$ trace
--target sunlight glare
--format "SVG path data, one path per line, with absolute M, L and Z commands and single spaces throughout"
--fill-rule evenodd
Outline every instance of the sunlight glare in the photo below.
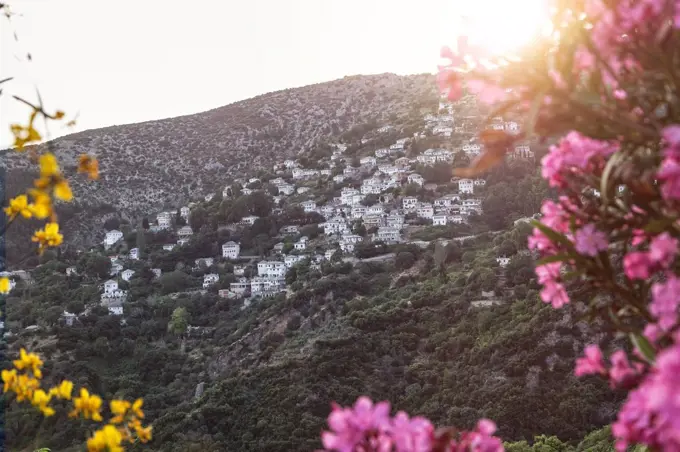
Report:
M 494 55 L 508 55 L 529 44 L 540 36 L 547 34 L 551 32 L 547 0 L 522 0 L 518 1 L 498 0 L 477 0 L 471 1 L 457 0 L 454 10 L 459 16 L 462 24 L 462 28 L 459 34 L 467 35 L 471 43 Z

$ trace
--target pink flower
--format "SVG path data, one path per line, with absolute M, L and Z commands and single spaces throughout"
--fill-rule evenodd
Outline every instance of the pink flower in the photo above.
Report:
M 482 102 L 489 105 L 500 102 L 506 99 L 507 95 L 506 90 L 498 86 L 483 80 L 468 80 L 466 84 L 467 87 L 472 93 L 477 95 Z
M 609 372 L 610 382 L 613 387 L 620 386 L 624 386 L 632 380 L 634 380 L 642 369 L 642 365 L 637 362 L 636 369 L 631 366 L 624 351 L 618 350 L 612 354 L 610 358 L 612 365 Z
M 615 99 L 619 100 L 623 100 L 627 98 L 627 92 L 621 89 L 616 89 L 618 90 L 614 90 L 613 95 Z
M 496 425 L 491 420 L 483 419 L 478 422 L 475 430 L 470 432 L 462 432 L 460 441 L 452 450 L 460 452 L 504 452 L 503 444 L 499 438 L 492 436 L 496 429 Z
M 666 158 L 663 162 L 656 176 L 662 181 L 661 193 L 665 200 L 675 200 L 680 199 L 680 165 L 674 158 Z
M 664 142 L 667 146 L 664 150 L 664 155 L 667 157 L 672 157 L 676 158 L 680 157 L 680 125 L 672 125 L 664 128 L 662 134 Z
M 561 265 L 561 262 L 555 262 L 542 265 L 535 268 L 535 272 L 537 276 L 539 284 L 543 284 L 543 288 L 540 293 L 541 299 L 546 303 L 550 303 L 554 308 L 559 309 L 569 302 L 569 298 L 563 285 L 559 282 Z
M 381 402 L 374 405 L 369 398 L 362 396 L 357 400 L 352 408 L 343 408 L 335 404 L 328 418 L 328 423 L 332 432 L 326 431 L 322 433 L 322 442 L 326 450 L 342 452 L 352 452 L 356 446 L 367 442 L 381 448 L 376 450 L 389 450 L 389 443 L 389 439 L 383 432 L 389 424 L 389 416 L 390 406 L 388 402 Z
M 652 315 L 658 322 L 660 328 L 665 331 L 669 330 L 677 323 L 678 313 L 678 307 L 680 303 L 680 279 L 673 275 L 669 277 L 667 281 L 663 283 L 655 283 L 652 287 L 652 301 L 649 307 Z
M 405 412 L 401 411 L 395 415 L 389 431 L 397 452 L 430 452 L 434 433 L 434 428 L 430 422 L 426 419 L 421 417 L 415 417 L 411 419 Z
M 557 146 L 552 146 L 549 153 L 544 156 L 542 160 L 542 175 L 549 183 L 552 187 L 561 187 L 565 185 L 567 179 L 571 176 L 579 174 L 586 169 L 593 158 L 597 157 L 606 158 L 618 150 L 618 145 L 603 141 L 591 139 L 576 132 L 570 132 L 567 136 L 562 139 Z
M 680 347 L 677 343 L 659 353 L 656 359 L 654 367 L 638 387 L 633 391 L 629 393 L 628 398 L 619 412 L 617 421 L 612 425 L 612 432 L 617 439 L 617 450 L 624 451 L 629 444 L 638 443 L 644 444 L 656 450 L 680 451 L 680 380 Z
M 630 252 L 624 256 L 623 263 L 626 276 L 630 279 L 647 279 L 650 275 L 650 269 L 652 264 L 646 252 L 633 251 L 635 252 Z
M 631 240 L 631 245 L 633 246 L 637 246 L 644 243 L 646 240 L 646 234 L 644 230 L 638 229 L 636 229 L 632 231 L 633 236 Z
M 649 260 L 663 268 L 667 268 L 673 261 L 678 252 L 678 240 L 672 238 L 668 232 L 664 232 L 653 239 L 650 244 L 649 251 Z
M 575 373 L 577 377 L 594 374 L 606 374 L 606 370 L 604 366 L 603 358 L 601 350 L 597 345 L 591 344 L 586 347 L 584 351 L 584 357 L 578 358 L 576 362 Z
M 578 252 L 583 255 L 594 257 L 601 251 L 605 251 L 608 247 L 607 237 L 605 233 L 597 230 L 594 224 L 587 224 L 575 232 L 575 247 Z

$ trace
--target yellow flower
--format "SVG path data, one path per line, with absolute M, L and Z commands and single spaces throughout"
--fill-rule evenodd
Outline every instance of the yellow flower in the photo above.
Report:
M 20 402 L 26 400 L 32 400 L 33 392 L 38 389 L 41 383 L 35 378 L 31 377 L 26 374 L 19 374 L 13 389 L 17 396 L 17 401 Z
M 20 351 L 20 358 L 13 361 L 14 366 L 19 370 L 29 370 L 33 373 L 34 377 L 38 379 L 42 377 L 42 373 L 40 369 L 44 363 L 37 354 L 31 353 L 27 353 L 23 347 Z
M 142 443 L 146 443 L 152 439 L 152 427 L 150 426 L 144 427 L 140 424 L 135 426 L 135 431 L 137 435 L 137 436 Z
M 39 245 L 39 250 L 41 254 L 46 247 L 54 247 L 60 245 L 63 241 L 63 235 L 59 233 L 59 225 L 53 222 L 46 224 L 43 230 L 39 230 L 35 232 L 32 238 L 32 242 L 37 242 Z
M 110 409 L 114 416 L 110 421 L 114 424 L 119 424 L 123 422 L 127 413 L 131 406 L 130 402 L 123 400 L 119 400 L 115 399 L 110 402 Z
M 133 415 L 137 418 L 142 419 L 144 418 L 144 414 L 141 408 L 143 404 L 143 400 L 141 399 L 137 399 L 132 405 L 132 406 L 131 410 Z
M 52 153 L 48 152 L 41 155 L 39 159 L 40 171 L 41 177 L 48 178 L 60 174 L 59 166 L 56 157 Z
M 54 195 L 59 199 L 66 201 L 70 201 L 74 198 L 70 187 L 68 183 L 65 179 L 59 179 L 54 185 Z
M 9 278 L 5 277 L 0 277 L 0 294 L 6 294 L 10 292 L 11 286 Z
M 78 173 L 87 173 L 90 179 L 94 180 L 98 179 L 98 162 L 95 158 L 90 156 L 86 154 L 84 154 L 79 157 Z
M 79 397 L 74 398 L 74 410 L 69 415 L 72 417 L 76 417 L 81 414 L 87 419 L 91 419 L 98 422 L 102 420 L 100 413 L 102 402 L 101 398 L 96 395 L 90 395 L 87 389 L 81 388 Z
M 11 217 L 15 217 L 16 215 L 21 214 L 25 218 L 31 218 L 32 214 L 28 204 L 28 197 L 22 194 L 14 198 L 9 201 L 9 206 L 4 209 L 7 215 Z
M 108 424 L 101 429 L 96 431 L 91 438 L 89 438 L 87 442 L 88 452 L 123 452 L 124 450 L 121 444 L 123 436 L 119 430 L 115 426 Z
M 46 416 L 51 416 L 55 414 L 55 410 L 48 406 L 51 399 L 51 395 L 47 394 L 44 390 L 40 389 L 36 389 L 32 395 L 31 403 L 36 407 Z
M 52 211 L 52 202 L 50 196 L 43 191 L 35 189 L 30 189 L 29 193 L 33 199 L 33 203 L 29 204 L 28 208 L 30 209 L 33 215 L 37 218 L 42 219 L 46 218 L 51 215 Z
M 33 125 L 39 110 L 35 107 L 29 119 L 29 122 L 27 126 L 23 126 L 19 124 L 14 124 L 10 125 L 10 129 L 15 139 L 14 141 L 14 145 L 19 151 L 23 150 L 24 146 L 29 143 L 42 140 L 42 138 Z
M 17 369 L 13 369 L 9 370 L 6 369 L 1 371 L 1 377 L 4 383 L 3 392 L 7 392 L 14 389 L 18 381 Z
M 73 383 L 68 380 L 63 380 L 59 386 L 54 387 L 50 389 L 49 394 L 54 395 L 61 399 L 70 400 L 72 392 L 73 387 Z

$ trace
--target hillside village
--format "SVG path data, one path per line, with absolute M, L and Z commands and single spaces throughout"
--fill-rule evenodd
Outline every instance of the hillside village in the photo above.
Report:
M 456 159 L 474 159 L 484 150 L 475 136 L 455 148 L 433 147 L 414 152 L 416 143 L 423 141 L 432 143 L 445 142 L 454 134 L 466 133 L 466 120 L 458 126 L 451 103 L 440 101 L 438 114 L 426 114 L 423 118 L 424 127 L 409 136 L 400 136 L 384 147 L 385 136 L 399 136 L 389 123 L 376 129 L 372 136 L 360 138 L 360 150 L 349 155 L 350 144 L 336 143 L 329 144 L 330 154 L 322 157 L 303 156 L 274 163 L 268 178 L 250 177 L 230 180 L 220 193 L 210 193 L 201 201 L 192 202 L 173 211 L 161 211 L 143 226 L 146 232 L 176 238 L 173 242 L 159 244 L 162 252 L 171 253 L 188 245 L 197 232 L 192 229 L 192 216 L 212 202 L 256 196 L 269 206 L 267 216 L 280 217 L 293 208 L 305 218 L 303 225 L 299 221 L 283 225 L 274 235 L 279 241 L 266 250 L 245 254 L 240 241 L 225 240 L 217 254 L 196 258 L 190 264 L 202 274 L 202 292 L 214 287 L 221 298 L 244 299 L 243 308 L 259 298 L 290 294 L 293 290 L 286 276 L 298 266 L 305 265 L 312 270 L 320 270 L 324 263 L 354 263 L 362 259 L 384 260 L 395 257 L 388 247 L 399 244 L 426 247 L 431 241 L 418 240 L 416 232 L 430 226 L 436 229 L 452 225 L 465 225 L 483 213 L 482 200 L 486 179 L 450 178 L 442 183 L 432 183 L 421 173 L 436 167 L 450 168 Z M 100 284 L 100 303 L 113 315 L 122 317 L 128 293 L 122 286 L 137 274 L 130 264 L 141 259 L 139 248 L 134 247 L 123 253 L 115 252 L 125 240 L 125 233 L 117 229 L 106 230 L 101 244 L 110 259 L 109 279 Z M 218 229 L 238 233 L 264 222 L 265 216 L 243 214 L 229 223 L 218 225 Z M 494 117 L 490 128 L 513 134 L 519 133 L 518 123 Z M 529 144 L 521 143 L 507 153 L 511 159 L 535 159 Z M 337 196 L 319 198 L 319 188 L 333 186 Z M 72 324 L 77 316 L 65 310 L 61 316 L 67 324 Z M 502 267 L 509 263 L 509 256 L 498 255 L 495 262 Z M 220 272 L 224 275 L 225 264 L 229 264 L 229 283 L 221 282 Z M 150 268 L 154 278 L 161 278 L 163 269 Z M 13 289 L 21 272 L 4 272 L 13 277 Z M 66 268 L 67 276 L 78 274 L 75 266 Z

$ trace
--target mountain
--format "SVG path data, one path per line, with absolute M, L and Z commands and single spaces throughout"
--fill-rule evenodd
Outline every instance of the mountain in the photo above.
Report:
M 397 125 L 404 122 L 421 105 L 436 105 L 437 95 L 432 75 L 399 76 L 392 74 L 346 77 L 339 80 L 265 94 L 202 113 L 154 121 L 90 130 L 56 139 L 51 144 L 64 165 L 67 174 L 75 170 L 78 155 L 88 153 L 98 157 L 102 177 L 95 184 L 76 177 L 73 186 L 76 201 L 71 205 L 61 207 L 61 221 L 68 243 L 90 243 L 101 240 L 103 221 L 113 212 L 129 218 L 156 213 L 163 206 L 177 206 L 203 195 L 220 190 L 231 179 L 260 168 L 271 169 L 272 164 L 340 137 L 355 126 L 372 124 L 378 127 L 388 122 Z M 7 172 L 7 192 L 12 196 L 25 188 L 33 180 L 24 155 L 5 150 L 0 163 Z M 26 235 L 15 231 L 7 237 L 9 247 L 25 243 Z

